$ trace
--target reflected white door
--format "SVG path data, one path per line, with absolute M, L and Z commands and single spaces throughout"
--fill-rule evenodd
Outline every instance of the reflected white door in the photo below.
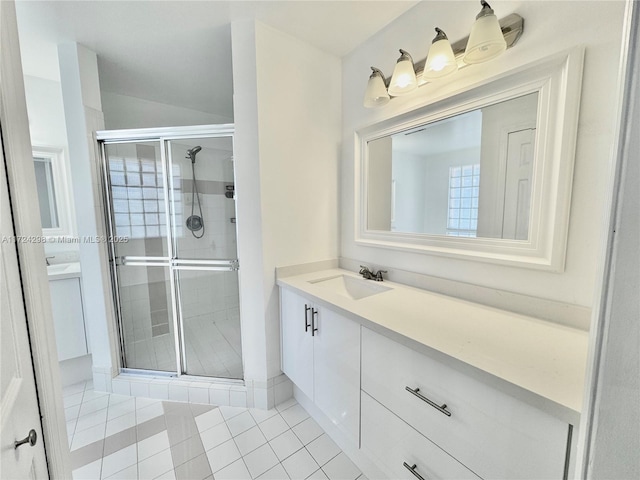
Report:
M 15 234 L 13 227 L 5 169 L 4 153 L 0 144 L 1 161 L 0 166 L 0 237 L 1 241 L 0 276 L 0 303 L 1 307 L 0 328 L 0 439 L 1 443 L 0 460 L 0 478 L 7 479 L 48 478 L 48 476 L 32 362 L 18 261 L 16 244 L 11 240 Z M 27 438 L 31 430 L 35 431 L 36 441 L 34 446 L 27 442 L 15 448 L 15 442 Z
M 502 239 L 528 240 L 529 217 L 531 196 L 531 187 L 533 175 L 533 167 L 535 135 L 535 129 L 526 129 L 509 133 L 508 138 L 506 168 L 504 210 Z

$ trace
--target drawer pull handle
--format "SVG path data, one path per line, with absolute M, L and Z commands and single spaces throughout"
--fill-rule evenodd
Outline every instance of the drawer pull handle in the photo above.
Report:
M 451 411 L 446 410 L 447 406 L 446 404 L 441 405 L 441 406 L 432 401 L 426 397 L 419 393 L 419 388 L 413 389 L 406 385 L 405 389 L 412 394 L 425 402 L 447 416 L 451 417 Z
M 405 462 L 403 462 L 403 466 L 409 470 L 414 476 L 420 480 L 425 480 L 425 478 L 423 477 L 416 471 L 417 465 L 415 464 L 412 466 Z
M 305 332 L 307 332 L 309 327 L 311 326 L 308 321 L 308 311 L 312 309 L 306 304 L 305 305 Z

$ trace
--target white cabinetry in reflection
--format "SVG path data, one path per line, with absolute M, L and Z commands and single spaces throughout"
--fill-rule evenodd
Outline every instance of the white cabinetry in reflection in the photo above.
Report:
M 88 354 L 81 289 L 79 277 L 50 280 L 49 282 L 58 356 L 59 361 L 67 360 Z
M 356 444 L 359 438 L 360 400 L 360 325 L 340 315 L 329 309 L 321 307 L 300 295 L 286 289 L 281 290 L 282 370 L 303 393 L 317 405 L 320 410 L 345 434 Z

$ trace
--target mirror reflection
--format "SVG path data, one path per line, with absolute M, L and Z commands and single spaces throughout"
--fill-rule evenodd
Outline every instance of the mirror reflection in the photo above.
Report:
M 59 228 L 58 211 L 56 200 L 56 195 L 52 163 L 52 159 L 47 157 L 34 157 L 34 166 L 41 219 L 41 224 L 43 229 Z
M 534 170 L 534 152 L 538 98 L 538 91 L 523 96 L 486 106 L 451 117 L 398 132 L 368 142 L 367 175 L 367 229 L 388 232 L 527 240 L 529 235 L 530 204 Z

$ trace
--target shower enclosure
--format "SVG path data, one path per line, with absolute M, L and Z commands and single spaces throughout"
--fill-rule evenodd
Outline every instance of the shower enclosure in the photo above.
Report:
M 152 129 L 102 131 L 97 134 L 103 162 L 105 201 L 110 244 L 110 259 L 123 369 L 127 371 L 145 371 L 164 372 L 169 375 L 190 375 L 243 379 L 239 303 L 233 151 L 233 125 L 217 125 Z

